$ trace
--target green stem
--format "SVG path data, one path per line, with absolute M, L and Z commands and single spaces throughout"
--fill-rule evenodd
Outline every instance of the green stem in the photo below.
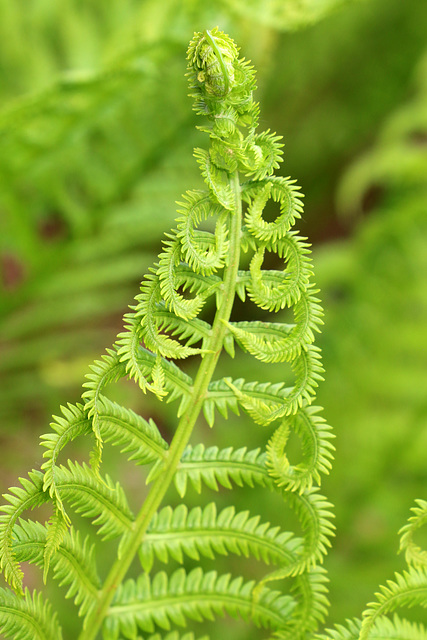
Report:
M 240 253 L 240 241 L 242 210 L 239 178 L 237 171 L 229 177 L 235 198 L 235 211 L 231 214 L 229 256 L 224 272 L 223 295 L 212 326 L 212 334 L 207 353 L 201 363 L 194 383 L 192 395 L 188 408 L 180 420 L 163 465 L 162 472 L 154 482 L 133 524 L 131 531 L 126 535 L 127 539 L 121 550 L 121 555 L 113 564 L 98 597 L 97 605 L 88 615 L 83 629 L 77 640 L 95 640 L 108 611 L 117 589 L 123 580 L 137 552 L 151 520 L 158 509 L 172 481 L 183 452 L 188 443 L 197 420 L 200 414 L 205 396 L 222 350 L 225 334 L 227 330 L 226 323 L 230 318 L 234 300 Z

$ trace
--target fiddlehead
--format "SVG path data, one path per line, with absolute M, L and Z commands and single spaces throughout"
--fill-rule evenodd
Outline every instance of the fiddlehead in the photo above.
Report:
M 322 371 L 319 348 L 313 343 L 323 315 L 314 284 L 309 245 L 291 228 L 302 213 L 302 200 L 293 180 L 272 175 L 282 159 L 281 139 L 269 131 L 258 133 L 259 106 L 253 99 L 256 75 L 249 63 L 239 57 L 235 42 L 217 29 L 196 34 L 188 49 L 188 77 L 195 110 L 209 122 L 199 128 L 210 136 L 210 148 L 194 150 L 207 189 L 187 192 L 180 203 L 175 229 L 166 234 L 158 261 L 147 273 L 114 346 L 90 368 L 81 404 L 68 405 L 55 420 L 52 433 L 43 436 L 44 460 L 41 470 L 32 472 L 19 489 L 12 489 L 1 520 L 3 569 L 12 587 L 22 592 L 20 562 L 29 561 L 43 567 L 45 581 L 51 565 L 53 577 L 65 584 L 84 618 L 79 640 L 96 640 L 101 629 L 105 640 L 136 639 L 141 631 L 153 635 L 160 626 L 171 640 L 181 637 L 172 629 L 225 614 L 249 620 L 280 638 L 303 638 L 317 629 L 327 610 L 325 571 L 319 566 L 334 535 L 329 502 L 319 493 L 320 476 L 329 470 L 332 455 L 331 432 L 312 403 Z M 173 482 L 183 501 L 190 483 L 200 492 L 225 486 L 234 495 L 237 487 L 260 487 L 270 490 L 274 499 L 288 507 L 296 524 L 296 533 L 266 520 L 264 515 L 230 505 L 220 509 L 215 502 L 189 507 L 184 503 L 160 506 Z M 241 407 L 253 422 L 269 430 L 265 449 L 221 448 L 188 443 L 203 414 L 211 427 L 215 422 L 215 409 L 227 418 L 228 408 L 238 414 Z M 171 442 L 167 442 L 152 419 L 147 419 L 109 399 L 107 387 L 125 376 L 135 381 L 144 393 L 153 393 L 158 401 L 179 402 Z M 123 485 L 101 471 L 104 443 L 117 446 L 137 465 L 152 465 L 146 476 L 149 489 L 138 512 L 133 513 Z M 214 377 L 222 350 L 232 355 L 241 351 L 263 363 L 289 363 L 295 378 L 288 383 Z M 74 514 L 91 519 L 101 540 L 118 539 L 117 556 L 101 584 L 97 575 L 93 546 L 74 531 Z M 203 561 L 230 554 L 253 558 L 273 569 L 255 580 L 205 569 Z M 60 453 L 78 436 L 95 438 L 90 464 L 69 461 L 59 465 Z M 235 297 L 248 298 L 264 315 L 264 320 L 231 320 Z M 23 519 L 25 509 L 47 502 L 53 504 L 53 516 L 46 526 Z M 291 465 L 285 450 L 291 429 L 302 441 L 302 461 Z M 157 572 L 157 562 L 186 564 L 189 560 L 201 565 Z M 286 578 L 292 583 L 287 594 L 269 588 L 266 584 Z M 199 358 L 199 367 L 193 376 L 181 368 L 182 359 Z M 279 215 L 270 223 L 263 215 L 270 200 L 279 207 Z M 265 260 L 267 253 L 283 264 L 281 269 L 266 269 Z M 212 322 L 200 316 L 207 304 L 215 308 Z M 137 577 L 128 578 L 130 566 Z M 181 639 L 194 639 L 190 632 Z

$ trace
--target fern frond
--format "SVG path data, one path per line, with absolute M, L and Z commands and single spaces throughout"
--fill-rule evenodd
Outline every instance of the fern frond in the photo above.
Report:
M 205 449 L 203 445 L 188 447 L 184 453 L 174 479 L 175 485 L 180 496 L 184 498 L 189 480 L 197 492 L 201 492 L 203 484 L 216 492 L 220 486 L 231 490 L 234 482 L 237 486 L 247 485 L 251 487 L 258 485 L 279 491 L 283 499 L 296 513 L 303 530 L 303 546 L 299 550 L 294 565 L 276 571 L 269 575 L 268 580 L 277 580 L 287 576 L 297 574 L 321 562 L 331 544 L 330 538 L 334 535 L 335 528 L 332 522 L 334 515 L 331 511 L 332 506 L 318 491 L 318 487 L 313 487 L 300 493 L 290 492 L 278 487 L 269 474 L 266 462 L 266 455 L 257 449 L 248 452 L 245 448 L 234 450 L 230 448 L 219 450 L 216 446 Z
M 196 294 L 194 298 L 185 298 L 177 290 L 181 283 L 179 279 L 179 270 L 176 268 L 180 265 L 182 254 L 181 238 L 177 237 L 174 230 L 171 234 L 167 234 L 167 240 L 163 240 L 163 250 L 159 257 L 159 262 L 156 274 L 159 280 L 159 285 L 161 294 L 161 298 L 165 301 L 166 306 L 178 316 L 185 319 L 192 319 L 198 315 L 204 304 L 206 295 Z
M 215 201 L 229 211 L 233 211 L 234 207 L 234 195 L 229 182 L 229 173 L 220 168 L 213 163 L 209 153 L 205 149 L 198 148 L 194 150 L 194 156 L 200 166 L 202 174 L 206 182 Z
M 100 579 L 97 572 L 95 561 L 95 545 L 91 544 L 88 535 L 82 543 L 79 532 L 70 527 L 59 545 L 56 553 L 52 556 L 53 574 L 61 586 L 67 586 L 68 590 L 66 594 L 67 598 L 74 598 L 74 602 L 79 608 L 79 615 L 85 615 L 94 604 L 100 584 Z M 14 527 L 14 550 L 19 562 L 28 562 L 33 563 L 40 567 L 44 566 L 45 547 L 48 533 L 47 527 L 37 522 L 20 519 L 19 524 Z
M 275 312 L 294 305 L 300 298 L 302 293 L 307 289 L 312 272 L 309 247 L 304 238 L 298 237 L 294 231 L 288 231 L 278 240 L 261 243 L 247 235 L 247 241 L 249 246 L 253 245 L 255 252 L 249 267 L 251 277 L 247 287 L 249 298 L 262 309 Z M 274 270 L 264 271 L 262 267 L 266 250 L 275 252 L 288 263 L 283 271 Z
M 42 456 L 47 460 L 40 466 L 44 474 L 44 478 L 43 487 L 44 491 L 49 491 L 50 496 L 54 500 L 56 505 L 62 512 L 66 520 L 68 517 L 62 503 L 61 497 L 57 489 L 55 477 L 55 473 L 57 460 L 60 453 L 66 445 L 80 435 L 92 433 L 92 425 L 85 412 L 81 404 L 73 405 L 69 404 L 65 407 L 61 406 L 62 416 L 54 416 L 54 420 L 51 424 L 53 431 L 47 434 L 41 435 L 41 445 L 46 449 Z
M 192 89 L 198 89 L 190 95 L 195 98 L 212 96 L 217 98 L 226 96 L 231 89 L 231 84 L 234 80 L 234 66 L 237 60 L 239 51 L 234 41 L 218 29 L 214 28 L 210 32 L 194 33 L 194 38 L 190 41 L 187 52 L 188 69 L 187 74 Z
M 427 550 L 421 548 L 414 540 L 414 534 L 418 529 L 427 524 L 427 501 L 426 501 L 420 499 L 416 500 L 417 505 L 411 509 L 414 515 L 410 517 L 408 523 L 399 531 L 400 539 L 400 552 L 404 551 L 407 563 L 412 566 L 427 566 Z
M 413 623 L 401 618 L 394 614 L 393 619 L 382 617 L 378 619 L 369 633 L 369 640 L 424 640 L 427 636 L 427 628 L 420 623 Z M 355 618 L 355 620 L 347 620 L 346 626 L 342 625 L 336 625 L 335 629 L 328 629 L 326 633 L 323 633 L 317 636 L 318 640 L 359 640 L 362 621 Z
M 320 350 L 313 345 L 308 345 L 292 364 L 296 379 L 293 387 L 285 387 L 284 383 L 273 383 L 245 382 L 243 378 L 232 381 L 227 378 L 215 381 L 210 384 L 205 403 L 212 405 L 219 410 L 221 414 L 227 417 L 227 408 L 231 408 L 234 412 L 238 413 L 238 405 L 241 405 L 257 424 L 268 425 L 274 421 L 294 413 L 304 404 L 309 404 L 313 399 L 318 382 L 324 378 L 320 375 L 323 370 L 320 358 Z
M 281 162 L 283 158 L 283 153 L 282 149 L 284 145 L 280 141 L 282 137 L 270 132 L 270 129 L 258 134 L 254 135 L 253 139 L 250 138 L 245 149 L 245 153 L 240 155 L 241 167 L 246 176 L 252 176 L 254 180 L 263 180 L 267 176 L 271 176 L 275 169 L 279 168 Z
M 289 490 L 302 492 L 306 489 L 310 489 L 315 481 L 319 485 L 321 481 L 321 473 L 328 474 L 332 464 L 334 447 L 330 441 L 334 436 L 331 432 L 331 428 L 319 414 L 321 407 L 308 406 L 300 408 L 297 413 L 287 417 L 274 433 L 267 445 L 267 454 L 266 463 L 269 473 L 274 479 L 278 486 L 285 486 Z M 286 455 L 285 450 L 290 430 L 294 432 L 301 438 L 303 461 L 296 465 L 291 465 Z
M 21 487 L 14 487 L 9 489 L 10 493 L 3 496 L 8 503 L 0 507 L 0 511 L 3 512 L 0 516 L 0 567 L 3 572 L 5 579 L 18 594 L 23 594 L 22 582 L 23 578 L 23 574 L 17 561 L 13 549 L 13 533 L 14 527 L 19 518 L 26 510 L 31 509 L 48 501 L 49 495 L 43 488 L 43 473 L 34 470 L 28 474 L 28 478 L 20 478 Z
M 203 484 L 213 490 L 218 491 L 220 486 L 229 489 L 233 488 L 232 481 L 238 486 L 247 485 L 251 487 L 256 485 L 265 486 L 271 482 L 265 464 L 265 454 L 258 449 L 248 451 L 246 447 L 235 449 L 231 447 L 221 450 L 217 446 L 206 448 L 201 443 L 193 447 L 189 445 L 184 452 L 174 477 L 175 486 L 181 498 L 185 496 L 189 481 L 199 494 Z
M 8 590 L 0 588 L 0 630 L 4 635 L 5 638 L 10 638 L 13 640 L 62 640 L 62 631 L 58 623 L 57 614 L 52 612 L 52 608 L 50 604 L 47 600 L 44 601 L 41 593 L 34 591 L 32 595 L 27 588 L 23 594 L 23 597 L 19 597 L 12 592 Z
M 290 362 L 299 356 L 302 348 L 314 341 L 314 331 L 320 331 L 319 326 L 322 322 L 323 312 L 318 299 L 312 294 L 316 293 L 308 289 L 294 306 L 294 324 L 288 324 L 276 322 L 246 321 L 228 323 L 228 328 L 241 346 L 256 358 L 267 363 Z
M 44 552 L 44 566 L 43 579 L 46 584 L 46 582 L 51 560 L 57 551 L 63 540 L 67 532 L 70 523 L 68 517 L 66 520 L 62 510 L 56 508 L 48 523 L 46 541 Z
M 331 544 L 330 538 L 334 535 L 335 528 L 331 521 L 334 516 L 330 510 L 331 504 L 321 495 L 317 493 L 317 487 L 302 494 L 287 492 L 282 492 L 282 497 L 296 513 L 303 530 L 303 546 L 298 551 L 295 562 L 286 567 L 282 567 L 268 574 L 260 581 L 260 587 L 268 583 L 290 577 L 303 576 L 315 568 L 319 568 L 317 563 L 321 563 Z
M 83 404 L 67 405 L 42 441 L 45 450 L 42 472 L 34 472 L 9 494 L 0 521 L 1 566 L 12 587 L 23 593 L 20 562 L 29 561 L 43 568 L 45 581 L 50 571 L 69 591 L 84 618 L 78 640 L 95 640 L 102 631 L 105 640 L 138 640 L 141 634 L 152 634 L 150 640 L 162 640 L 158 629 L 168 632 L 163 640 L 195 640 L 193 632 L 178 633 L 174 628 L 228 614 L 271 630 L 273 637 L 304 640 L 323 622 L 327 605 L 324 570 L 319 568 L 333 533 L 330 505 L 314 486 L 329 469 L 332 450 L 329 429 L 310 406 L 322 371 L 319 349 L 312 342 L 321 322 L 321 308 L 312 279 L 310 245 L 291 228 L 302 211 L 302 201 L 293 180 L 272 176 L 282 158 L 281 137 L 269 131 L 257 132 L 260 110 L 252 96 L 256 74 L 249 62 L 238 58 L 237 46 L 217 28 L 195 35 L 188 49 L 188 75 L 196 112 L 205 114 L 210 124 L 200 128 L 210 136 L 210 150 L 194 150 L 207 189 L 185 193 L 174 229 L 165 235 L 158 261 L 147 272 L 113 347 L 92 366 L 84 387 Z M 275 492 L 280 505 L 287 503 L 301 532 L 294 534 L 268 522 L 263 516 L 228 505 L 218 513 L 215 503 L 189 508 L 185 505 L 161 507 L 172 482 L 183 497 L 190 482 L 195 489 L 258 485 Z M 265 451 L 188 445 L 202 412 L 212 427 L 217 409 L 226 418 L 229 409 L 238 414 L 241 407 L 261 426 L 282 421 Z M 174 413 L 179 416 L 169 445 L 154 423 L 106 398 L 105 387 L 126 376 L 164 402 L 180 401 Z M 155 562 L 213 559 L 216 554 L 234 554 L 276 565 L 259 583 L 198 568 L 150 575 Z M 263 362 L 290 362 L 292 382 L 264 382 L 214 377 L 223 349 L 233 356 L 235 343 Z M 100 472 L 104 442 L 117 446 L 136 464 L 151 464 L 139 510 L 134 517 L 122 485 Z M 100 585 L 94 559 L 94 547 L 74 530 L 65 508 L 93 521 L 103 539 L 119 538 L 116 555 Z M 285 312 L 294 322 L 232 322 L 235 296 L 246 297 L 265 312 Z M 95 447 L 90 455 L 91 466 L 69 460 L 66 466 L 58 464 L 65 446 L 80 435 L 94 435 Z M 302 463 L 291 466 L 285 455 L 287 429 L 291 427 L 302 440 Z M 24 510 L 49 501 L 54 513 L 45 525 L 22 520 Z M 193 379 L 172 361 L 198 356 L 199 365 Z M 138 553 L 145 572 L 137 578 L 125 581 Z M 264 586 L 283 577 L 291 586 L 289 595 Z M 267 270 L 266 253 L 283 262 L 283 270 Z M 208 302 L 214 307 L 212 325 L 198 317 Z M 280 209 L 274 223 L 263 218 L 268 203 Z M 60 180 L 57 187 L 60 199 L 69 195 Z M 249 262 L 248 251 L 252 256 L 246 272 L 238 268 Z M 241 186 L 240 176 L 251 179 Z
M 148 369 L 142 370 L 138 361 L 138 354 L 143 337 L 142 331 L 139 318 L 135 317 L 135 313 L 129 313 L 124 315 L 124 331 L 118 334 L 116 342 L 117 355 L 120 361 L 125 368 L 126 373 L 131 379 L 135 380 L 144 393 L 150 388 L 148 378 L 151 374 L 152 367 Z
M 201 191 L 190 191 L 185 194 L 185 201 L 177 204 L 183 208 L 177 211 L 182 215 L 177 218 L 177 235 L 181 242 L 183 258 L 193 270 L 204 275 L 210 275 L 216 271 L 224 265 L 224 259 L 228 250 L 228 231 L 225 223 L 228 213 L 220 206 L 215 206 L 212 202 L 208 193 Z M 217 216 L 217 220 L 214 234 L 198 231 L 195 227 L 211 216 Z
M 100 479 L 88 465 L 69 461 L 68 468 L 62 465 L 57 468 L 56 475 L 57 486 L 62 498 L 78 513 L 87 518 L 94 518 L 93 524 L 100 527 L 97 533 L 105 540 L 118 536 L 128 531 L 132 524 L 134 517 L 128 505 L 124 490 L 118 482 L 114 483 L 108 475 Z
M 215 274 L 204 275 L 192 270 L 190 266 L 180 261 L 177 264 L 173 265 L 171 258 L 172 253 L 163 252 L 159 257 L 159 265 L 157 273 L 160 280 L 161 294 L 166 306 L 179 316 L 185 319 L 191 319 L 198 315 L 208 297 L 217 292 L 217 291 L 222 280 Z M 189 294 L 193 294 L 195 297 L 187 299 L 176 290 L 182 286 L 183 291 Z M 171 240 L 173 249 L 174 242 Z
M 107 353 L 102 356 L 101 360 L 96 361 L 90 367 L 93 372 L 86 375 L 88 381 L 82 385 L 88 389 L 81 395 L 85 401 L 85 408 L 88 413 L 88 417 L 92 419 L 92 428 L 95 435 L 95 446 L 91 453 L 91 465 L 98 474 L 102 458 L 102 438 L 100 433 L 99 418 L 99 404 L 101 393 L 105 386 L 109 383 L 114 382 L 124 376 L 126 371 L 124 366 L 120 361 L 119 355 L 115 349 L 107 349 Z
M 167 402 L 171 402 L 177 399 L 181 399 L 180 405 L 177 414 L 180 418 L 190 399 L 193 386 L 193 382 L 192 378 L 181 370 L 172 362 L 162 358 L 162 367 L 165 378 L 165 388 L 168 392 Z M 147 349 L 139 348 L 136 356 L 136 360 L 141 371 L 146 372 L 151 372 L 156 363 L 157 357 Z
M 121 453 L 128 453 L 128 460 L 133 460 L 140 465 L 157 461 L 163 457 L 168 445 L 161 435 L 153 420 L 147 421 L 132 411 L 117 404 L 103 396 L 99 396 L 97 402 L 100 434 L 103 440 L 121 448 Z M 42 444 L 46 449 L 43 457 L 47 459 L 40 468 L 44 471 L 44 480 L 43 487 L 44 491 L 48 491 L 51 497 L 64 516 L 65 520 L 68 520 L 57 485 L 56 474 L 58 457 L 62 449 L 77 436 L 90 433 L 92 429 L 91 423 L 82 404 L 73 405 L 69 403 L 67 407 L 61 407 L 63 416 L 57 416 L 52 424 L 54 432 L 41 436 Z
M 295 185 L 296 181 L 280 176 L 271 176 L 264 180 L 247 182 L 242 187 L 242 197 L 249 205 L 245 220 L 246 227 L 251 234 L 261 242 L 275 242 L 284 236 L 295 223 L 296 219 L 301 217 L 303 206 L 299 187 Z M 280 215 L 272 222 L 266 222 L 262 217 L 263 211 L 270 197 L 275 202 L 280 203 Z
M 90 367 L 92 372 L 86 375 L 88 381 L 82 385 L 87 389 L 82 396 L 85 400 L 85 408 L 88 413 L 88 417 L 93 419 L 95 423 L 97 420 L 98 404 L 101 393 L 104 388 L 108 383 L 115 382 L 126 375 L 126 370 L 123 364 L 120 360 L 119 355 L 115 349 L 107 349 L 107 353 L 102 356 L 100 360 L 95 361 Z
M 161 314 L 165 307 L 170 312 L 185 321 L 194 320 L 204 304 L 205 300 L 217 290 L 220 279 L 212 275 L 203 277 L 178 261 L 175 265 L 171 258 L 175 249 L 173 241 L 170 254 L 167 250 L 160 255 L 160 262 L 156 272 L 153 268 L 141 285 L 141 292 L 136 298 L 137 303 L 134 313 L 126 314 L 126 331 L 118 335 L 119 354 L 123 362 L 127 362 L 127 369 L 130 375 L 136 379 L 142 378 L 145 387 L 151 390 L 138 366 L 137 352 L 142 342 L 153 352 L 167 358 L 183 358 L 200 353 L 200 349 L 191 348 L 189 341 L 185 346 L 161 332 L 165 328 L 161 320 Z M 195 292 L 195 297 L 187 300 L 177 289 L 182 285 L 184 291 L 191 293 Z
M 323 562 L 323 559 L 331 545 L 331 539 L 335 534 L 335 527 L 332 521 L 335 516 L 331 510 L 333 505 L 323 496 L 319 492 L 319 487 L 313 487 L 310 489 L 306 489 L 302 494 L 286 491 L 282 493 L 284 499 L 296 513 L 303 530 L 304 538 L 304 549 L 300 559 L 300 567 L 298 571 L 315 566 L 317 564 Z
M 198 318 L 194 318 L 190 320 L 180 318 L 169 311 L 165 307 L 161 302 L 155 312 L 155 321 L 159 330 L 169 332 L 173 337 L 178 336 L 180 340 L 185 340 L 185 347 L 191 346 L 195 343 L 201 341 L 202 345 L 200 351 L 205 352 L 207 348 L 207 344 L 211 336 L 211 325 L 208 323 Z
M 182 344 L 161 332 L 157 317 L 157 311 L 163 300 L 161 295 L 160 282 L 157 276 L 149 273 L 141 286 L 142 292 L 137 298 L 138 304 L 133 315 L 128 314 L 126 327 L 128 336 L 124 333 L 120 334 L 120 355 L 124 358 L 129 357 L 129 362 L 132 362 L 132 370 L 136 375 L 141 376 L 141 372 L 138 368 L 136 352 L 142 342 L 153 352 L 166 358 L 182 359 L 201 351 Z M 146 388 L 151 390 L 150 385 Z
M 313 568 L 301 574 L 296 575 L 290 590 L 297 603 L 292 619 L 284 632 L 277 632 L 276 637 L 286 640 L 291 640 L 304 639 L 312 635 L 324 621 L 328 612 L 329 604 L 327 596 L 328 588 L 326 587 L 328 580 L 325 569 L 321 567 L 313 567 Z
M 396 573 L 394 581 L 388 580 L 386 585 L 380 587 L 380 591 L 376 593 L 377 601 L 369 604 L 364 614 L 360 635 L 360 640 L 368 640 L 372 628 L 377 621 L 383 616 L 395 611 L 398 607 L 412 607 L 417 605 L 427 608 L 427 567 L 416 568 L 412 567 L 407 571 L 405 571 L 401 574 Z
M 295 563 L 297 551 L 301 546 L 301 541 L 288 532 L 281 531 L 279 527 L 272 527 L 269 523 L 261 522 L 259 516 L 251 517 L 248 511 L 237 512 L 233 506 L 225 508 L 218 514 L 215 503 L 210 503 L 203 508 L 197 507 L 190 510 L 183 504 L 174 509 L 166 507 L 156 514 L 149 526 L 146 537 L 140 549 L 140 558 L 145 571 L 150 572 L 155 557 L 167 564 L 169 555 L 182 564 L 184 555 L 199 561 L 200 556 L 212 558 L 217 554 L 227 555 L 232 553 L 261 560 L 267 564 L 272 563 L 282 565 Z
M 199 567 L 187 574 L 183 569 L 179 569 L 168 578 L 165 572 L 157 573 L 151 581 L 147 574 L 142 574 L 137 581 L 129 580 L 119 588 L 104 625 L 104 639 L 109 640 L 117 640 L 121 632 L 132 640 L 137 638 L 138 628 L 150 633 L 155 632 L 155 624 L 168 631 L 172 625 L 185 626 L 187 618 L 198 621 L 213 620 L 215 615 L 223 616 L 225 612 L 234 617 L 251 618 L 256 626 L 276 629 L 284 627 L 291 616 L 296 602 L 289 596 L 283 596 L 278 592 L 265 589 L 256 603 L 252 602 L 253 581 L 244 583 L 242 578 L 231 579 L 229 574 L 219 576 L 215 571 L 204 573 Z
M 128 460 L 133 460 L 139 465 L 155 462 L 164 457 L 169 445 L 162 437 L 158 428 L 152 419 L 146 420 L 131 410 L 124 407 L 104 397 L 100 400 L 99 411 L 100 431 L 104 441 L 120 447 L 122 453 L 128 454 Z

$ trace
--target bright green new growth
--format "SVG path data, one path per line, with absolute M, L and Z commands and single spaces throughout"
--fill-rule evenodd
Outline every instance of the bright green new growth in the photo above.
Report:
M 280 138 L 268 131 L 258 133 L 259 105 L 252 99 L 256 75 L 230 38 L 216 29 L 196 34 L 188 49 L 188 75 L 195 112 L 205 118 L 201 130 L 209 135 L 210 148 L 194 150 L 207 189 L 187 192 L 179 206 L 176 228 L 167 234 L 159 260 L 146 276 L 118 341 L 91 367 L 82 404 L 66 406 L 52 425 L 53 431 L 41 438 L 45 457 L 40 471 L 34 471 L 7 495 L 0 526 L 1 569 L 12 589 L 0 592 L 0 628 L 5 637 L 26 640 L 63 638 L 59 622 L 46 599 L 24 590 L 21 562 L 31 562 L 43 568 L 44 580 L 58 579 L 78 607 L 83 620 L 79 640 L 138 638 L 142 632 L 154 640 L 196 640 L 197 633 L 181 631 L 192 621 L 211 620 L 226 613 L 252 623 L 278 638 L 304 638 L 318 630 L 327 610 L 326 579 L 321 563 L 333 533 L 330 505 L 319 492 L 320 477 L 331 467 L 332 449 L 330 429 L 312 404 L 322 371 L 319 349 L 313 343 L 323 315 L 313 282 L 309 246 L 292 228 L 303 209 L 298 189 L 292 180 L 273 175 L 282 157 Z M 261 486 L 277 494 L 278 505 L 285 501 L 301 523 L 298 534 L 264 521 L 256 512 L 238 511 L 233 504 L 220 511 L 212 500 L 191 509 L 184 504 L 161 506 L 166 493 L 173 483 L 182 500 L 190 483 L 199 491 Z M 203 417 L 213 427 L 216 410 L 226 417 L 229 409 L 238 414 L 240 408 L 267 431 L 265 450 L 232 449 L 188 444 L 195 428 Z M 105 386 L 126 376 L 134 380 L 144 393 L 151 392 L 161 401 L 177 402 L 177 422 L 171 443 L 166 442 L 155 424 L 105 397 Z M 137 515 L 133 514 L 121 483 L 102 473 L 103 444 L 109 442 L 138 465 L 152 465 L 148 475 L 149 491 Z M 215 377 L 215 368 L 224 349 L 233 357 L 236 346 L 264 363 L 289 363 L 295 380 L 281 383 Z M 203 569 L 203 558 L 236 553 L 274 566 L 259 581 Z M 94 541 L 74 530 L 72 512 L 91 519 L 102 539 L 118 539 L 117 555 L 102 582 L 97 572 Z M 95 437 L 89 465 L 72 462 L 58 466 L 58 457 L 67 444 L 82 435 Z M 256 305 L 263 320 L 237 321 L 231 320 L 235 295 Z M 24 518 L 28 510 L 46 502 L 52 504 L 52 516 L 46 525 Z M 285 452 L 291 430 L 301 439 L 302 461 L 292 465 Z M 186 557 L 201 564 L 195 568 L 155 571 L 156 562 L 184 564 Z M 177 365 L 192 355 L 200 358 L 199 369 L 193 378 Z M 279 213 L 272 223 L 263 216 L 268 202 L 278 203 Z M 268 253 L 284 264 L 282 270 L 262 268 Z M 199 316 L 210 301 L 215 309 L 212 324 Z M 287 577 L 286 592 L 270 589 L 267 583 Z M 287 314 L 285 323 L 272 314 L 280 312 Z M 127 578 L 129 567 L 138 578 Z

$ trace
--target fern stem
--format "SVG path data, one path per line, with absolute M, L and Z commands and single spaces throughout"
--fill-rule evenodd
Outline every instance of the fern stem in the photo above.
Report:
M 234 210 L 230 215 L 230 239 L 228 261 L 224 271 L 222 298 L 214 319 L 208 351 L 201 363 L 195 379 L 191 400 L 188 409 L 181 418 L 162 467 L 162 472 L 154 482 L 121 549 L 121 553 L 112 566 L 101 591 L 99 591 L 97 606 L 90 611 L 85 621 L 84 627 L 77 640 L 95 640 L 108 611 L 117 589 L 123 580 L 137 552 L 152 518 L 159 507 L 172 481 L 183 452 L 189 440 L 202 408 L 203 401 L 217 364 L 222 348 L 234 301 L 240 253 L 240 242 L 242 217 L 241 193 L 238 172 L 230 174 L 230 185 L 233 191 L 235 204 Z

